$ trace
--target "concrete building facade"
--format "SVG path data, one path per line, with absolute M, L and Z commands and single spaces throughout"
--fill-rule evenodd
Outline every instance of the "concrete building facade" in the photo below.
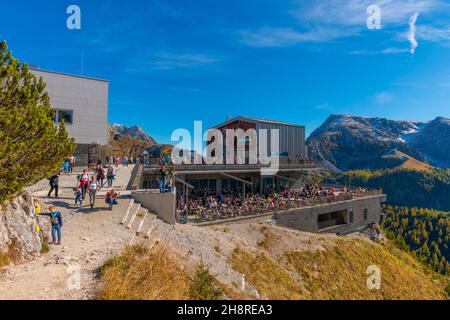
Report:
M 369 225 L 379 223 L 382 215 L 382 204 L 386 202 L 386 196 L 381 190 L 375 191 L 363 197 L 334 203 L 330 203 L 301 208 L 293 209 L 277 213 L 275 219 L 278 225 L 302 231 L 316 232 L 349 233 L 366 227 Z
M 106 145 L 108 141 L 108 135 L 107 131 L 108 121 L 108 105 L 109 81 L 105 80 L 42 70 L 33 67 L 30 71 L 38 77 L 42 77 L 46 85 L 46 90 L 49 94 L 51 106 L 55 111 L 55 123 L 60 123 L 63 119 L 67 128 L 69 135 L 74 138 L 77 145 L 77 150 L 75 155 L 78 159 L 78 164 L 83 165 L 88 163 L 89 153 L 99 153 L 99 146 Z

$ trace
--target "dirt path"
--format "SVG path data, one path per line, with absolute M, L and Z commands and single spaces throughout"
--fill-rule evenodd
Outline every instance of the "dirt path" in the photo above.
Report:
M 49 245 L 50 251 L 38 258 L 20 265 L 9 267 L 0 277 L 0 299 L 91 299 L 95 297 L 97 283 L 96 276 L 96 271 L 108 258 L 122 250 L 132 237 L 134 232 L 119 223 L 130 201 L 125 189 L 131 173 L 132 167 L 125 167 L 119 169 L 115 185 L 122 197 L 113 211 L 108 210 L 107 205 L 104 201 L 104 195 L 107 190 L 100 192 L 94 209 L 90 209 L 88 200 L 84 202 L 82 208 L 77 208 L 72 205 L 74 201 L 71 190 L 76 182 L 75 176 L 65 175 L 60 177 L 60 199 L 45 199 L 45 191 L 39 191 L 34 194 L 41 198 L 45 203 L 46 208 L 51 205 L 57 206 L 62 213 L 64 221 L 62 232 L 62 245 Z

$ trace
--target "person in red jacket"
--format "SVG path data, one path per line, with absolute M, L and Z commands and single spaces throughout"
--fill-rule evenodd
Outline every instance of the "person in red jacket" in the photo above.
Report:
M 90 180 L 89 175 L 87 169 L 84 169 L 82 174 L 79 177 L 79 186 L 82 190 L 82 199 L 84 200 L 85 198 L 89 183 Z

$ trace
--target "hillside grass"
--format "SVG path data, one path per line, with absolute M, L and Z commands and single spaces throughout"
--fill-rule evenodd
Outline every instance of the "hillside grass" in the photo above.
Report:
M 143 246 L 133 246 L 128 248 L 119 256 L 113 257 L 104 264 L 101 269 L 101 275 L 103 287 L 98 298 L 108 300 L 161 300 L 172 299 L 176 300 L 185 299 L 189 293 L 189 280 L 180 263 L 170 256 L 166 248 L 159 246 L 151 250 Z
M 395 154 L 399 157 L 405 159 L 403 163 L 402 164 L 397 167 L 411 170 L 425 171 L 430 172 L 435 168 L 429 164 L 418 160 L 398 150 L 394 150 Z
M 247 281 L 251 284 L 256 287 L 260 295 L 264 295 L 270 299 L 283 300 L 297 300 L 306 298 L 305 292 L 300 284 L 293 279 L 286 270 L 272 259 L 266 254 L 261 252 L 256 254 L 253 254 L 239 247 L 237 247 L 231 255 L 230 262 L 235 270 L 245 275 Z
M 331 246 L 327 246 L 325 250 L 309 251 L 296 251 L 285 254 L 284 259 L 272 258 L 266 252 L 251 253 L 240 248 L 236 248 L 231 258 L 231 263 L 236 270 L 246 275 L 248 282 L 255 286 L 260 293 L 271 299 L 343 299 L 347 300 L 368 299 L 444 299 L 448 297 L 444 289 L 446 282 L 445 278 L 435 273 L 422 265 L 409 255 L 397 249 L 390 243 L 384 246 L 359 239 L 339 239 Z M 381 290 L 371 290 L 367 289 L 367 268 L 372 265 L 376 265 L 380 267 L 382 275 Z
M 200 300 L 216 300 L 221 299 L 229 295 L 237 297 L 232 289 L 223 285 L 210 273 L 208 268 L 202 264 L 197 264 L 192 272 L 186 269 L 182 261 L 164 246 L 160 245 L 151 249 L 144 246 L 130 246 L 121 255 L 111 258 L 101 267 L 100 274 L 103 286 L 99 294 L 99 299 L 108 300 L 183 300 L 187 299 Z

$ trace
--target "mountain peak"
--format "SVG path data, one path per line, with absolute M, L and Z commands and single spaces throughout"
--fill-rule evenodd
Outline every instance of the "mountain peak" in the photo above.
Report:
M 115 123 L 111 125 L 109 130 L 115 135 L 123 136 L 128 135 L 139 139 L 143 141 L 148 142 L 152 144 L 156 144 L 156 141 L 143 130 L 140 126 L 136 125 L 131 126 L 129 127 L 125 125 Z
M 400 121 L 377 117 L 372 118 L 345 114 L 335 114 L 329 116 L 324 123 L 311 134 L 307 142 L 310 156 L 319 160 L 327 160 L 337 167 L 343 170 L 354 169 L 372 169 L 392 167 L 398 165 L 382 157 L 394 149 L 399 150 L 420 161 L 427 160 L 437 166 L 448 166 L 450 162 L 450 155 L 447 146 L 450 139 L 450 119 L 443 117 L 438 117 L 434 120 L 429 122 Z
M 445 117 L 439 116 L 440 117 L 436 117 L 432 122 L 440 123 L 448 125 L 450 125 L 450 119 Z

